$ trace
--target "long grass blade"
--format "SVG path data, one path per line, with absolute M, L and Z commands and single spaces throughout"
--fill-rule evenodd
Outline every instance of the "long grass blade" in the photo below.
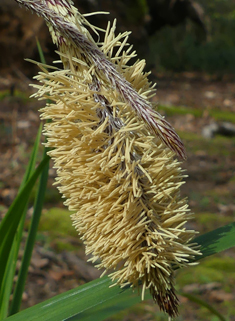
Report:
M 18 312 L 20 308 L 23 293 L 28 272 L 28 267 L 29 267 L 32 254 L 36 238 L 39 223 L 43 206 L 45 195 L 48 178 L 49 164 L 48 162 L 41 174 L 38 188 L 34 206 L 34 209 L 27 239 L 20 269 L 18 276 L 18 278 L 13 295 L 13 297 L 9 315 L 11 315 Z M 37 38 L 37 46 L 40 57 L 41 63 L 46 63 L 42 49 Z M 45 157 L 48 150 L 49 149 L 44 146 L 43 157 Z M 40 129 L 42 125 L 41 123 Z
M 44 64 L 46 64 L 46 61 L 44 56 L 43 51 L 41 47 L 40 43 L 36 37 L 36 41 L 38 52 L 40 57 L 40 61 Z
M 28 272 L 28 268 L 30 263 L 31 258 L 35 242 L 39 223 L 43 206 L 45 196 L 48 177 L 49 165 L 49 161 L 44 168 L 41 175 L 38 188 L 35 204 L 28 236 L 25 247 L 24 256 L 23 254 L 22 262 L 19 273 L 17 282 L 14 293 L 11 307 L 10 311 L 10 315 L 18 312 L 20 308 L 22 297 Z M 44 147 L 44 158 L 46 155 L 47 149 Z
M 204 307 L 210 311 L 211 313 L 219 318 L 219 320 L 223 321 L 227 321 L 215 308 L 203 300 L 202 300 L 195 296 L 187 293 L 181 292 L 179 294 L 187 298 L 191 301 L 197 303 L 199 305 Z
M 3 277 L 5 272 L 7 263 L 7 259 L 9 255 L 9 249 L 11 249 L 17 229 L 23 212 L 25 208 L 27 203 L 33 187 L 36 181 L 43 169 L 49 161 L 50 158 L 47 155 L 41 162 L 30 178 L 15 199 L 1 223 L 0 228 L 0 255 L 1 259 L 0 270 L 1 282 L 3 281 Z M 2 282 L 1 285 L 2 288 Z
M 206 257 L 223 251 L 235 246 L 235 222 L 229 224 L 202 235 L 194 239 L 194 241 L 200 245 L 201 245 L 201 249 L 202 255 L 197 257 L 196 259 L 198 260 Z
M 124 294 L 127 301 L 132 292 L 130 289 L 121 289 L 118 287 L 109 287 L 112 283 L 108 277 L 102 277 L 104 278 L 90 282 L 75 289 L 55 297 L 37 305 L 27 309 L 12 316 L 6 319 L 10 321 L 30 320 L 39 321 L 54 321 L 65 320 L 76 317 L 84 316 L 84 313 L 88 315 L 91 308 L 99 307 L 108 301 L 117 302 L 119 294 Z M 135 298 L 134 303 L 140 302 L 140 298 L 137 291 L 135 291 Z M 93 320 L 96 320 L 95 316 Z M 78 319 L 82 321 L 82 318 Z
M 127 301 L 126 308 L 130 302 L 129 307 L 136 303 L 140 302 L 140 298 L 136 290 L 134 294 L 130 288 L 126 288 L 120 289 L 118 286 L 108 287 L 112 284 L 108 277 L 103 277 L 102 279 L 96 280 L 48 300 L 41 303 L 7 318 L 7 320 L 12 321 L 34 320 L 35 321 L 57 321 L 68 320 L 66 321 L 84 320 L 88 321 L 92 320 L 96 320 L 98 310 L 101 317 L 97 320 L 103 320 L 109 316 L 107 309 L 109 307 L 115 306 L 115 311 L 120 311 L 123 307 L 123 298 Z M 202 246 L 203 257 L 225 250 L 235 245 L 235 223 L 220 228 L 214 231 L 204 234 L 196 239 Z M 134 295 L 135 299 L 128 301 Z M 196 260 L 201 259 L 200 255 Z
M 17 227 L 17 231 L 14 236 L 14 240 L 11 247 L 5 249 L 6 256 L 2 257 L 1 264 L 6 266 L 5 272 L 2 270 L 0 277 L 0 285 L 1 283 L 0 290 L 0 320 L 7 316 L 10 296 L 12 289 L 13 281 L 15 273 L 16 265 L 20 244 L 22 238 L 23 230 L 27 209 L 27 202 L 24 208 L 21 213 L 19 213 L 20 217 L 19 226 Z M 36 160 L 38 152 L 38 149 L 40 141 L 42 126 L 40 125 L 31 155 L 25 174 L 20 187 L 18 192 L 20 192 L 29 178 L 33 173 L 35 169 Z M 9 244 L 8 242 L 4 244 Z
M 35 169 L 36 161 L 38 154 L 38 149 L 39 147 L 42 130 L 42 124 L 40 124 L 39 127 L 35 141 L 27 167 L 23 178 L 18 192 L 20 192 L 24 186 L 25 184 L 33 173 Z
M 13 279 L 15 274 L 16 266 L 16 259 L 18 255 L 17 247 L 13 246 L 10 252 L 7 262 L 5 271 L 2 282 L 2 287 L 0 291 L 0 320 L 2 320 L 7 317 L 8 313 L 10 299 L 11 291 L 12 293 Z

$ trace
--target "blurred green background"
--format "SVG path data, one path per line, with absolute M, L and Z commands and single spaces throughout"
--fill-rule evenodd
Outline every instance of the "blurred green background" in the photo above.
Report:
M 199 33 L 198 27 L 189 20 L 185 25 L 179 25 L 175 27 L 166 27 L 153 35 L 150 40 L 151 46 L 151 57 L 156 63 L 156 68 L 159 70 L 188 71 L 198 71 L 212 73 L 235 73 L 235 39 L 234 35 L 235 25 L 235 1 L 213 0 L 202 1 L 198 1 L 204 9 L 205 13 L 204 21 L 208 31 L 207 40 L 199 41 L 202 37 Z

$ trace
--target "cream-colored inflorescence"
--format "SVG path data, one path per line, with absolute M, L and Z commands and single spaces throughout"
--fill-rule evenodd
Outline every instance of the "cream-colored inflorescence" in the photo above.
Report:
M 96 45 L 84 25 L 88 22 L 69 4 L 64 8 L 65 1 L 54 1 L 34 1 L 47 5 L 55 14 L 59 14 L 75 29 L 84 34 L 86 44 L 77 45 L 67 32 L 62 33 L 56 26 L 57 19 L 53 25 L 46 17 L 54 40 L 59 47 L 59 53 L 65 69 L 51 67 L 49 72 L 43 64 L 38 64 L 42 70 L 36 78 L 41 84 L 35 86 L 38 90 L 35 96 L 41 99 L 49 98 L 51 102 L 41 110 L 41 118 L 53 120 L 45 125 L 44 132 L 48 139 L 47 146 L 52 148 L 49 154 L 54 161 L 54 167 L 58 170 L 56 182 L 61 193 L 66 200 L 64 204 L 74 213 L 71 218 L 85 245 L 87 254 L 92 254 L 92 262 L 98 261 L 98 267 L 103 268 L 110 273 L 110 277 L 119 285 L 142 286 L 142 298 L 146 289 L 150 289 L 151 294 L 162 310 L 172 316 L 176 316 L 178 302 L 174 289 L 173 269 L 187 265 L 199 252 L 191 241 L 196 231 L 186 229 L 185 224 L 191 216 L 186 200 L 180 198 L 180 187 L 184 182 L 184 176 L 179 163 L 174 157 L 176 153 L 167 147 L 161 135 L 153 135 L 148 122 L 132 104 L 144 101 L 147 106 L 151 106 L 149 102 L 154 90 L 143 71 L 145 65 L 145 61 L 136 61 L 132 66 L 128 66 L 128 61 L 136 55 L 127 44 L 128 33 L 114 35 L 115 21 L 112 27 L 108 25 L 103 42 Z M 105 58 L 106 69 L 99 66 Z M 95 59 L 94 49 L 100 58 Z M 150 115 L 153 110 L 149 107 L 147 111 Z M 86 48 L 90 42 L 91 49 Z M 20 1 L 28 3 L 33 1 Z

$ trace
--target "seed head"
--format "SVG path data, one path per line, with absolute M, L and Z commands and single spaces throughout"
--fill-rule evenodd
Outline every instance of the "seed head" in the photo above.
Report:
M 199 253 L 195 245 L 190 243 L 196 231 L 186 229 L 185 224 L 191 216 L 186 200 L 180 197 L 180 187 L 184 182 L 184 175 L 179 162 L 174 158 L 175 152 L 184 157 L 184 150 L 181 141 L 170 125 L 153 109 L 150 100 L 154 93 L 154 87 L 147 79 L 148 74 L 144 73 L 145 62 L 137 60 L 133 65 L 128 65 L 129 60 L 137 55 L 128 44 L 128 32 L 115 36 L 116 22 L 107 26 L 103 42 L 96 44 L 85 27 L 88 23 L 82 15 L 68 2 L 56 0 L 32 1 L 16 0 L 43 16 L 47 22 L 54 41 L 58 47 L 63 69 L 38 63 L 41 71 L 36 78 L 41 84 L 35 86 L 38 90 L 34 96 L 43 99 L 49 98 L 51 102 L 41 110 L 41 118 L 53 120 L 45 125 L 44 132 L 48 139 L 47 146 L 53 148 L 49 153 L 57 170 L 56 182 L 59 190 L 66 200 L 63 204 L 76 213 L 72 215 L 73 223 L 84 242 L 87 254 L 92 254 L 91 261 L 96 262 L 98 268 L 104 268 L 110 275 L 111 279 L 121 286 L 129 285 L 142 288 L 142 299 L 147 288 L 162 310 L 173 316 L 177 315 L 178 300 L 175 293 L 173 269 L 189 265 L 190 260 Z

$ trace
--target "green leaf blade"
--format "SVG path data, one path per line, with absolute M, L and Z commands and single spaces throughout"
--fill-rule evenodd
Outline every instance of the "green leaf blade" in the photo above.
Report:
M 120 311 L 124 308 L 124 301 L 125 303 L 125 309 L 141 301 L 137 291 L 133 294 L 132 289 L 128 288 L 121 289 L 117 286 L 109 287 L 113 284 L 108 277 L 103 277 L 103 278 L 96 280 L 48 300 L 7 318 L 7 320 L 12 321 L 34 320 L 35 321 L 58 321 L 67 320 L 72 321 L 79 320 L 83 320 L 87 321 L 96 320 L 97 315 L 97 311 L 99 311 L 99 317 L 98 321 L 100 321 L 111 315 L 112 311 L 111 307 L 115 307 L 115 312 Z M 235 223 L 232 223 L 216 230 L 205 234 L 193 240 L 202 246 L 202 256 L 198 256 L 195 261 L 218 252 L 229 248 L 235 245 L 235 239 L 234 235 Z
M 28 198 L 25 199 L 25 203 L 24 207 L 15 209 L 10 218 L 9 225 L 12 221 L 16 220 L 17 230 L 14 234 L 14 236 L 12 239 L 11 232 L 11 227 L 6 223 L 4 227 L 4 219 L 0 226 L 0 231 L 2 239 L 3 240 L 0 247 L 1 262 L 0 275 L 0 320 L 7 316 L 9 304 L 10 295 L 12 290 L 13 283 L 16 267 L 16 263 L 22 237 L 28 202 Z M 42 125 L 40 125 L 31 154 L 24 177 L 22 181 L 19 189 L 19 193 L 20 193 L 28 180 L 35 170 L 36 160 L 41 137 Z M 8 217 L 10 209 L 6 215 Z
M 7 318 L 10 321 L 30 320 L 35 321 L 55 321 L 71 319 L 72 320 L 83 320 L 83 316 L 87 318 L 91 316 L 91 312 L 95 313 L 96 307 L 102 312 L 106 306 L 108 300 L 109 302 L 109 307 L 116 303 L 116 310 L 123 306 L 123 299 L 128 303 L 124 306 L 126 307 L 130 306 L 141 301 L 137 291 L 133 294 L 131 289 L 121 289 L 117 286 L 110 287 L 112 284 L 111 280 L 107 277 L 103 277 L 103 278 L 90 282 L 75 289 L 59 295 L 44 302 L 27 309 Z M 133 296 L 132 300 L 128 301 L 131 294 Z M 107 316 L 107 310 L 104 315 Z
M 200 249 L 202 253 L 202 255 L 197 257 L 196 260 L 198 260 L 214 254 L 219 253 L 230 248 L 235 246 L 235 222 L 234 222 L 207 233 L 200 236 L 194 239 L 194 242 L 199 244 L 202 247 Z
M 179 294 L 187 298 L 191 301 L 206 308 L 207 309 L 213 314 L 218 317 L 221 321 L 227 321 L 216 309 L 206 302 L 202 300 L 191 294 L 186 293 L 182 292 Z
M 0 269 L 0 274 L 1 280 L 0 289 L 2 286 L 2 284 L 8 259 L 16 233 L 23 212 L 26 206 L 33 187 L 37 179 L 44 167 L 49 161 L 49 157 L 47 155 L 34 172 L 34 173 L 27 182 L 15 199 L 1 223 L 0 228 L 0 256 L 1 260 Z
M 28 237 L 26 242 L 25 249 L 19 273 L 18 278 L 13 296 L 10 312 L 10 316 L 11 315 L 18 312 L 20 308 L 21 302 L 26 280 L 28 273 L 28 267 L 29 267 L 32 254 L 36 238 L 39 223 L 43 206 L 45 196 L 48 177 L 49 165 L 49 161 L 42 171 L 37 192 L 36 200 L 29 230 Z M 46 152 L 44 148 L 44 157 L 46 157 Z

